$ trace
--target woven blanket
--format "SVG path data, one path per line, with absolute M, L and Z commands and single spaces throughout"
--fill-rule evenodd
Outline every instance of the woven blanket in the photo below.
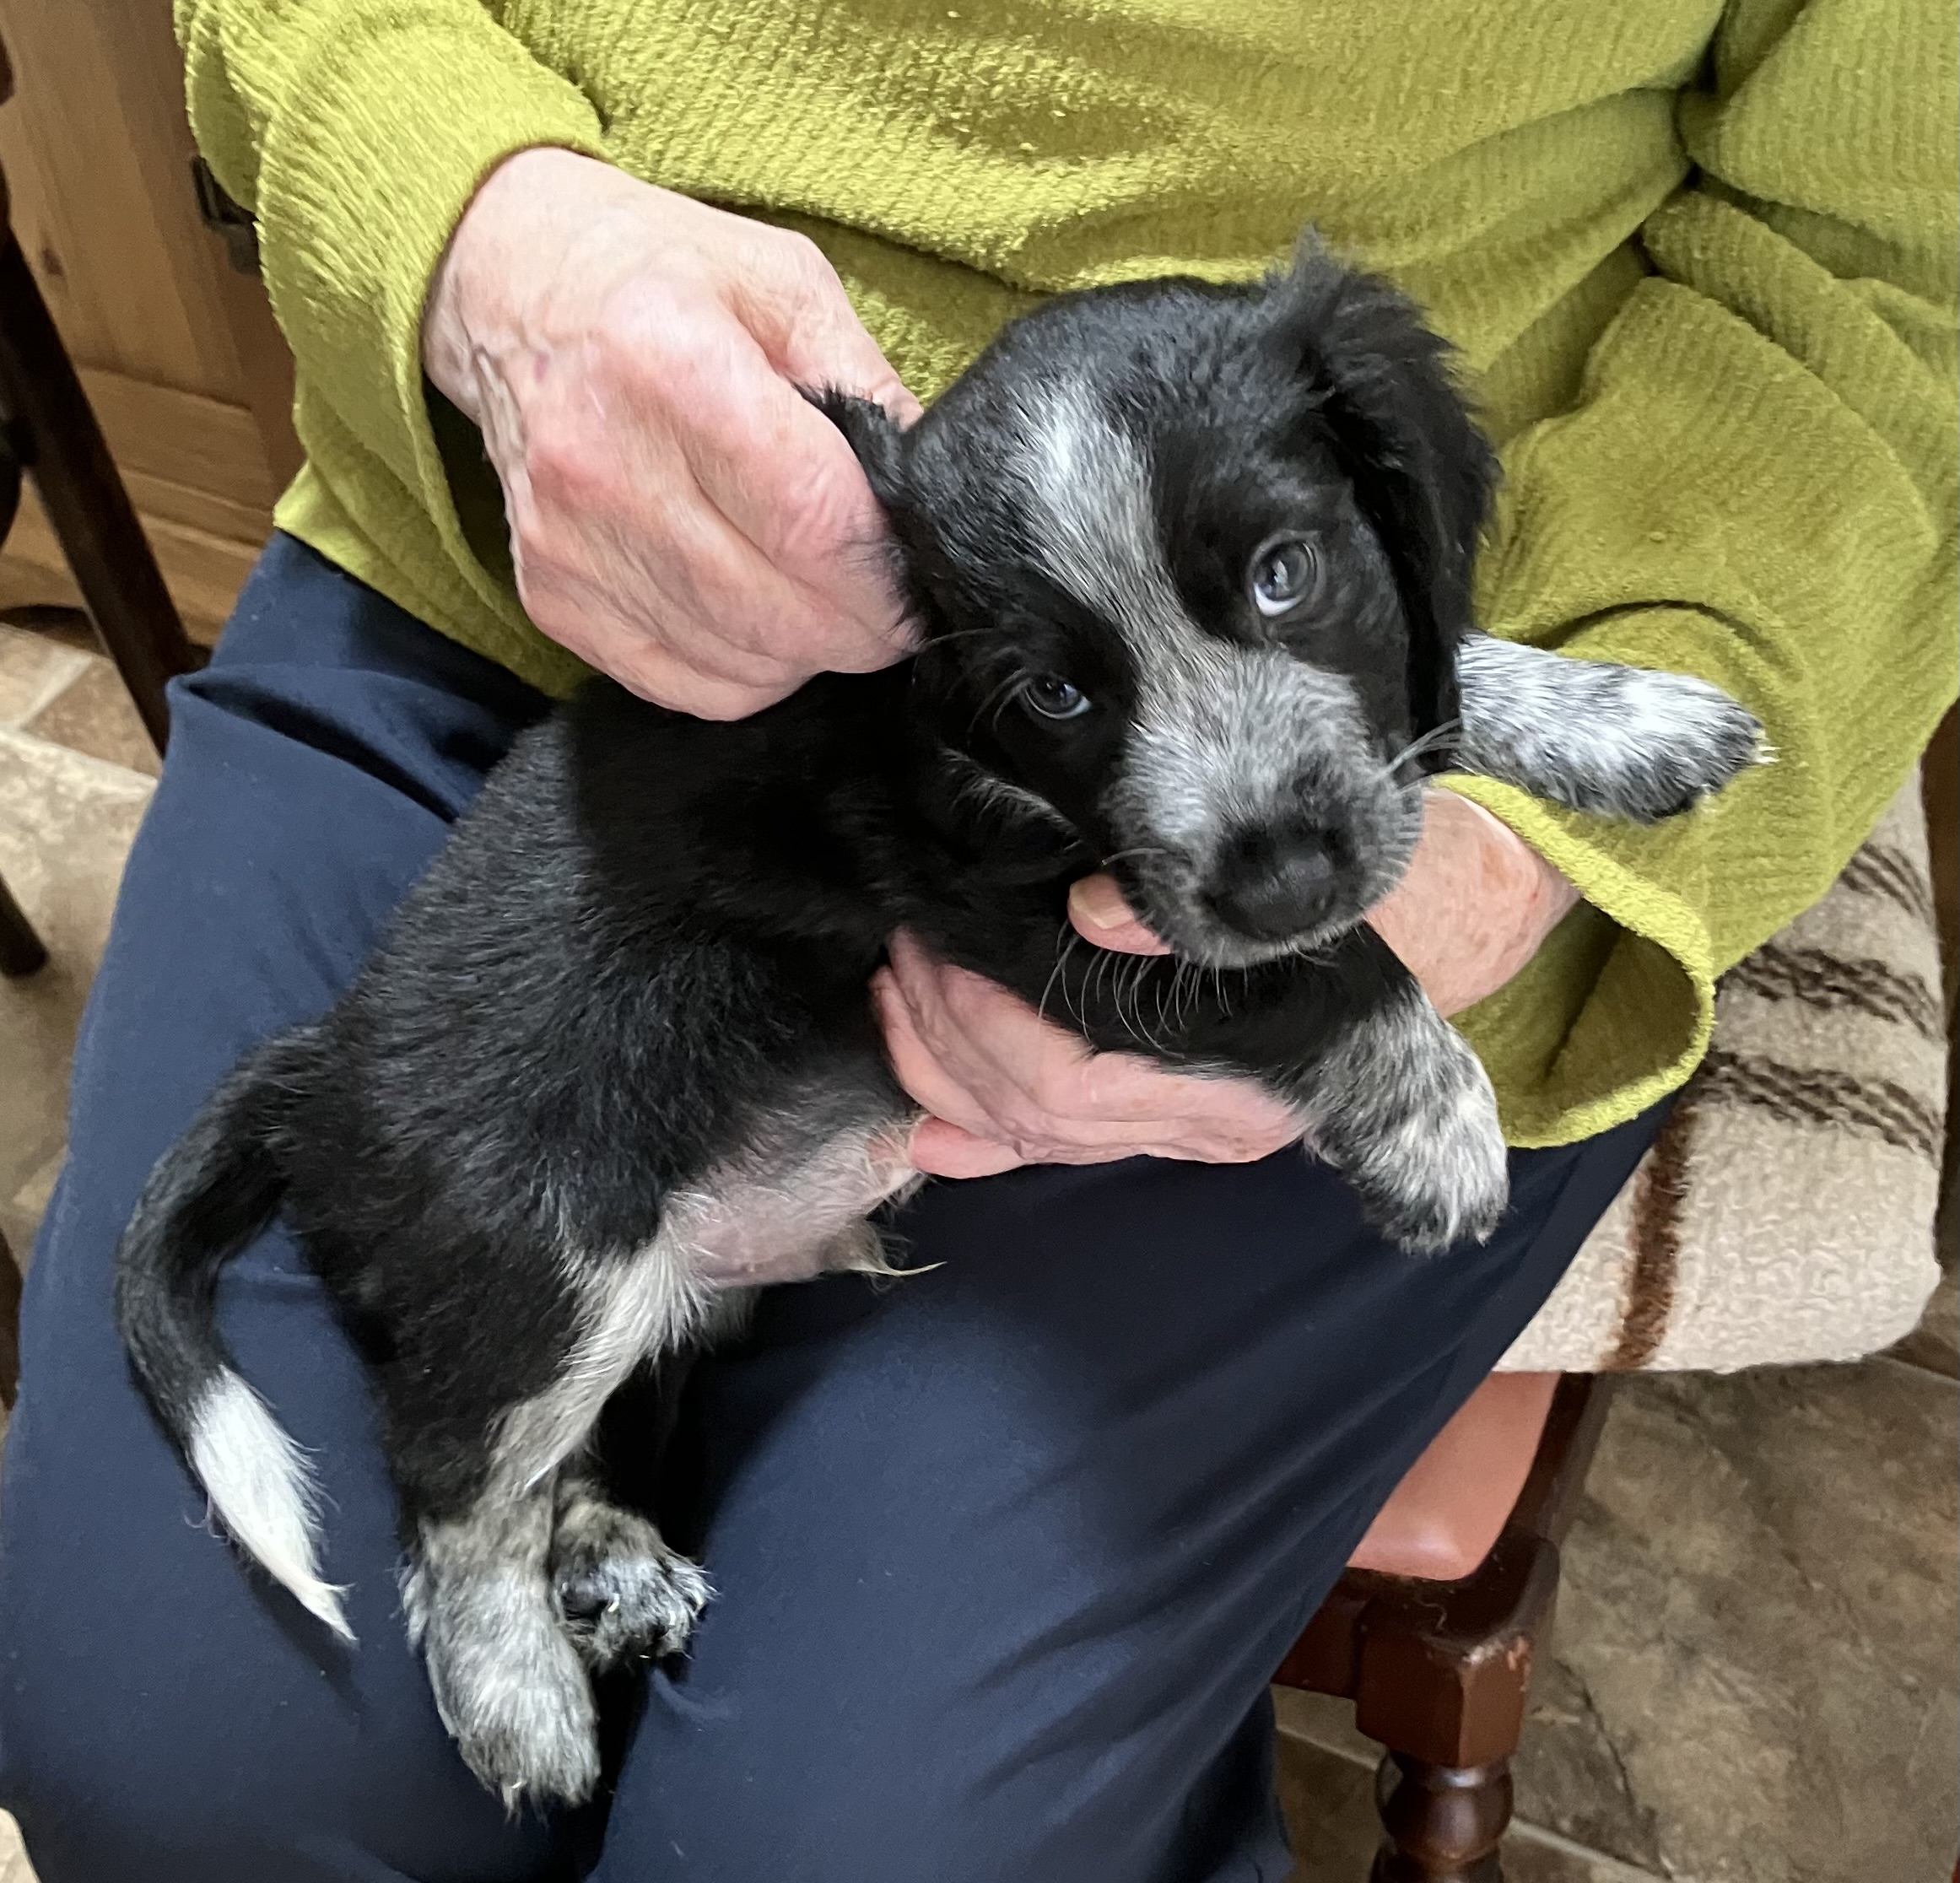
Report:
M 1501 1362 L 1501 1371 L 1731 1370 L 1762 1363 L 1855 1357 L 1886 1346 L 1913 1329 L 1938 1277 L 1933 1235 L 1946 1105 L 1946 1031 L 1925 818 L 1916 779 L 1897 798 L 1827 896 L 1722 979 L 1711 1050 L 1680 1097 L 1656 1144 L 1585 1245 L 1558 1290 Z

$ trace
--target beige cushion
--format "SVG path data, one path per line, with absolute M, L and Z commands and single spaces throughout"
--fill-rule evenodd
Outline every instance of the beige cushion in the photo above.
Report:
M 1709 1058 L 1685 1089 L 1660 1141 L 1590 1238 L 1552 1298 L 1500 1364 L 1507 1372 L 1731 1369 L 1758 1364 L 1855 1357 L 1887 1346 L 1912 1330 L 1938 1277 L 1933 1240 L 1946 1099 L 1946 1032 L 1925 819 L 1916 778 L 1898 797 L 1828 896 L 1723 979 Z

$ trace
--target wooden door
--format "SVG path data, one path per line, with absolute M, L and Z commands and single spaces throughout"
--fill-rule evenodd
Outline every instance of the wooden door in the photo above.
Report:
M 229 267 L 224 243 L 201 220 L 192 170 L 194 148 L 183 109 L 181 67 L 171 32 L 170 0 L 0 0 L 0 30 L 13 67 L 14 97 L 0 110 L 0 159 L 12 197 L 12 224 L 82 377 L 180 608 L 193 636 L 213 638 L 270 527 L 273 502 L 300 460 L 290 425 L 291 364 L 257 281 Z M 0 559 L 0 606 L 73 599 L 58 550 L 37 510 L 27 504 Z

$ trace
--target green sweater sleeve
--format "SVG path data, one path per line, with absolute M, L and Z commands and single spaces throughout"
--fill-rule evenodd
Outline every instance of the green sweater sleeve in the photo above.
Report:
M 1698 672 L 1739 695 L 1764 720 L 1775 758 L 1691 817 L 1647 831 L 1562 814 L 1484 780 L 1450 781 L 1504 819 L 1579 886 L 1586 899 L 1523 975 L 1463 1020 L 1496 1082 L 1514 1142 L 1567 1141 L 1632 1115 L 1686 1080 L 1709 1040 L 1716 977 L 1823 893 L 1905 778 L 1956 689 L 1955 51 L 1950 16 L 1930 0 L 1740 0 L 1724 19 L 1705 87 L 1682 95 L 1678 127 L 1697 173 L 1643 228 L 1650 268 L 1593 348 L 1576 400 L 1509 442 L 1498 527 L 1479 572 L 1479 616 L 1497 632 L 1583 656 Z
M 418 570 L 429 591 L 402 597 L 435 620 L 477 605 L 508 619 L 513 645 L 521 645 L 522 619 L 508 581 L 485 568 L 467 546 L 431 423 L 418 348 L 424 295 L 451 233 L 483 177 L 507 154 L 545 143 L 602 155 L 600 120 L 589 100 L 505 31 L 478 0 L 176 0 L 175 28 L 186 57 L 190 114 L 198 143 L 226 191 L 256 215 L 267 288 L 296 361 L 300 386 L 297 418 L 310 477 L 334 481 L 336 466 L 351 468 L 333 494 L 338 508 L 398 566 Z M 432 521 L 445 554 L 433 557 L 426 533 Z M 475 592 L 444 601 L 459 582 Z

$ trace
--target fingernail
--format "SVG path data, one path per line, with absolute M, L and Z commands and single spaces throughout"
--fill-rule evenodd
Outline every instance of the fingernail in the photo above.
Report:
M 1135 920 L 1135 916 L 1114 880 L 1107 876 L 1096 876 L 1077 881 L 1071 887 L 1069 900 L 1072 911 L 1093 927 L 1104 931 L 1126 926 Z

